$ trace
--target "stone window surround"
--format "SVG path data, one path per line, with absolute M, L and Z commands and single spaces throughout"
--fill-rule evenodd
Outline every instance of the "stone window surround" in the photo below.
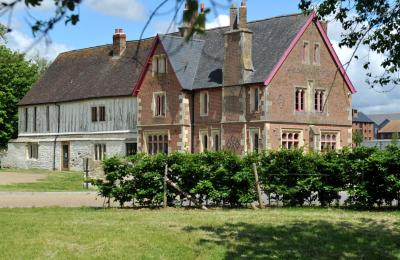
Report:
M 255 86 L 257 87 L 251 87 L 249 91 L 250 105 L 250 112 L 253 113 L 258 113 L 260 112 L 261 98 L 260 99 L 261 90 L 259 86 Z M 256 91 L 257 89 L 258 91 L 258 103 L 257 108 L 255 102 L 256 95 L 255 97 Z
M 320 64 L 321 45 L 320 42 L 314 42 L 313 49 L 313 65 L 315 65 L 319 66 Z
M 94 160 L 96 161 L 100 161 L 104 160 L 107 152 L 106 144 L 104 143 L 95 143 L 94 146 Z
M 208 116 L 209 112 L 209 102 L 210 98 L 209 93 L 208 91 L 200 91 L 200 95 L 199 96 L 200 100 L 199 105 L 200 103 L 200 116 L 205 117 L 203 116 Z M 207 95 L 207 103 L 208 104 L 204 104 L 204 96 Z M 204 113 L 205 105 L 206 105 L 206 109 L 207 113 Z
M 324 135 L 330 134 L 328 135 L 336 135 L 336 146 L 335 150 L 337 150 L 341 149 L 341 140 L 340 131 L 336 130 L 322 129 L 320 131 L 320 137 L 319 142 L 320 140 L 319 147 L 321 147 L 321 143 L 322 137 Z
M 166 91 L 156 91 L 158 92 L 153 92 L 152 105 L 153 117 L 160 118 L 166 117 L 167 109 L 167 98 Z M 160 115 L 157 115 L 157 97 L 160 96 L 161 96 L 161 103 L 163 99 L 162 96 L 164 96 L 164 101 L 163 108 Z
M 152 75 L 153 77 L 157 75 L 162 75 L 167 73 L 167 59 L 165 54 L 157 54 L 159 55 L 154 55 L 152 58 Z M 164 67 L 159 66 L 162 64 L 163 66 Z M 161 64 L 160 62 L 161 60 L 162 62 Z
M 305 142 L 304 141 L 304 131 L 303 129 L 289 128 L 281 128 L 280 130 L 280 134 L 279 141 L 280 139 L 281 148 L 283 148 L 283 143 L 282 136 L 284 133 L 289 134 L 297 134 L 299 135 L 298 140 L 298 148 L 304 147 Z
M 295 86 L 294 91 L 294 98 L 295 96 L 294 104 L 294 111 L 296 112 L 303 113 L 307 111 L 307 95 L 308 91 L 307 87 L 301 86 Z M 301 107 L 300 103 L 299 103 L 300 109 L 296 106 L 297 102 L 301 102 L 300 101 L 297 95 L 297 92 L 300 90 L 304 92 L 304 96 L 300 98 L 303 99 L 303 109 L 301 109 Z
M 168 153 L 171 153 L 170 141 L 171 141 L 170 131 L 165 129 L 166 130 L 163 129 L 159 130 L 149 130 L 143 131 L 143 147 L 142 151 L 144 151 L 147 155 L 148 151 L 148 136 L 153 135 L 160 135 L 165 136 L 165 134 L 168 138 Z
M 260 141 L 262 141 L 262 137 L 260 128 L 249 128 L 249 141 L 250 147 L 249 151 L 251 152 L 255 152 L 255 142 L 254 138 L 257 133 L 258 137 L 258 141 L 257 139 L 258 148 L 258 152 L 262 151 L 261 150 Z
M 199 132 L 200 149 L 200 152 L 205 152 L 203 151 L 209 150 L 210 144 L 209 146 L 210 141 L 208 131 L 208 129 L 200 129 Z M 204 140 L 205 136 L 207 139 L 207 147 L 205 150 Z
M 30 143 L 26 143 L 26 156 L 27 160 L 32 161 L 37 161 L 39 156 L 39 143 L 37 142 L 28 142 Z
M 211 141 L 211 148 L 214 152 L 215 151 L 221 150 L 221 130 L 219 129 L 211 129 L 211 137 L 212 137 L 210 141 Z M 217 135 L 218 137 L 218 147 L 215 146 L 215 139 Z
M 311 62 L 310 55 L 310 42 L 305 40 L 304 39 L 302 46 L 301 52 L 301 56 L 302 64 L 307 64 L 308 66 Z
M 326 90 L 322 88 L 314 88 L 314 92 L 313 90 L 314 96 L 314 103 L 313 101 L 314 107 L 314 111 L 320 113 L 324 113 L 322 112 L 326 111 L 327 106 L 326 97 Z M 322 97 L 320 96 L 318 100 L 317 100 L 316 96 L 319 91 L 321 96 L 322 93 Z M 320 103 L 321 104 L 316 103 L 316 101 Z

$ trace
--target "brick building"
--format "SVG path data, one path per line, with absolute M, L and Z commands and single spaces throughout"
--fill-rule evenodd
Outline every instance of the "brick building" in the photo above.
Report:
M 225 149 L 234 151 L 239 154 L 267 149 L 303 147 L 307 150 L 335 149 L 352 145 L 352 122 L 351 95 L 355 90 L 340 63 L 326 34 L 326 26 L 317 20 L 315 14 L 306 17 L 301 14 L 284 16 L 253 22 L 247 22 L 247 7 L 244 0 L 238 10 L 234 4 L 230 10 L 230 26 L 209 30 L 203 35 L 196 35 L 187 43 L 184 38 L 186 25 L 181 28 L 181 35 L 165 35 L 156 37 L 141 78 L 137 83 L 134 92 L 137 97 L 139 115 L 138 120 L 138 150 L 150 153 L 178 151 L 200 152 L 208 149 L 213 150 Z
M 353 128 L 353 133 L 357 131 L 361 133 L 364 141 L 370 141 L 375 139 L 375 123 L 365 114 L 355 109 L 353 109 L 353 123 L 352 130 Z
M 124 30 L 116 29 L 112 44 L 68 52 L 60 54 L 42 77 L 19 103 L 19 137 L 9 143 L 8 154 L 2 162 L 3 166 L 71 170 L 81 170 L 83 159 L 88 158 L 97 166 L 105 156 L 133 154 L 137 151 L 151 153 L 180 151 L 199 152 L 206 150 L 231 150 L 238 154 L 267 149 L 302 147 L 306 150 L 338 149 L 352 144 L 352 123 L 351 96 L 355 91 L 327 36 L 327 26 L 316 19 L 316 15 L 292 14 L 247 23 L 247 2 L 243 1 L 238 9 L 234 4 L 230 10 L 230 26 L 208 30 L 202 35 L 195 34 L 189 41 L 184 38 L 190 33 L 191 24 L 183 24 L 178 32 L 137 41 L 126 41 Z

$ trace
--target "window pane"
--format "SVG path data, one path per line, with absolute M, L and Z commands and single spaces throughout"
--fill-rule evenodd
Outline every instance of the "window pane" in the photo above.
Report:
M 167 154 L 168 154 L 168 137 L 166 134 L 164 137 L 164 153 Z
M 254 134 L 254 141 L 253 139 L 254 145 L 253 143 L 254 147 L 254 151 L 257 152 L 259 151 L 259 136 L 256 132 L 256 134 Z
M 219 135 L 215 135 L 214 140 L 215 151 L 219 151 Z

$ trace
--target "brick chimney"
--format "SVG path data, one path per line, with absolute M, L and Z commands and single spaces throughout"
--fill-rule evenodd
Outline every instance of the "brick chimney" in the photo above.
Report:
M 242 0 L 239 10 L 239 20 L 238 17 L 238 9 L 234 3 L 230 9 L 230 27 L 229 31 L 225 33 L 224 60 L 224 86 L 230 86 L 243 84 L 254 69 L 252 59 L 252 48 L 253 32 L 248 29 L 247 18 L 247 8 L 246 1 Z
M 190 34 L 194 24 L 196 21 L 198 16 L 198 12 L 197 10 L 193 13 L 191 18 L 190 21 L 185 21 L 185 17 L 187 17 L 188 16 L 190 12 L 190 7 L 189 9 L 190 4 L 189 1 L 194 1 L 192 0 L 186 0 L 186 1 L 183 13 L 183 23 L 181 27 L 179 27 L 179 30 L 181 37 L 186 37 Z M 195 3 L 196 7 L 197 5 L 197 0 Z
M 122 55 L 122 54 L 126 48 L 126 35 L 123 29 L 115 29 L 115 32 L 113 36 L 113 55 L 114 57 L 118 57 Z

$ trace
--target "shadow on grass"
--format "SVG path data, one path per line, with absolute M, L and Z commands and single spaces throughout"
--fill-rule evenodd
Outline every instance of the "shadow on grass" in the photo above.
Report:
M 209 238 L 198 241 L 202 246 L 213 245 L 219 245 L 225 247 L 227 251 L 225 259 L 249 258 L 250 259 L 341 259 L 345 258 L 364 259 L 400 259 L 400 223 L 396 223 L 390 228 L 383 223 L 379 223 L 370 219 L 363 219 L 358 223 L 342 222 L 335 224 L 326 221 L 294 222 L 284 225 L 272 226 L 274 225 L 240 223 L 217 226 L 186 227 L 184 230 L 188 232 L 206 232 Z

